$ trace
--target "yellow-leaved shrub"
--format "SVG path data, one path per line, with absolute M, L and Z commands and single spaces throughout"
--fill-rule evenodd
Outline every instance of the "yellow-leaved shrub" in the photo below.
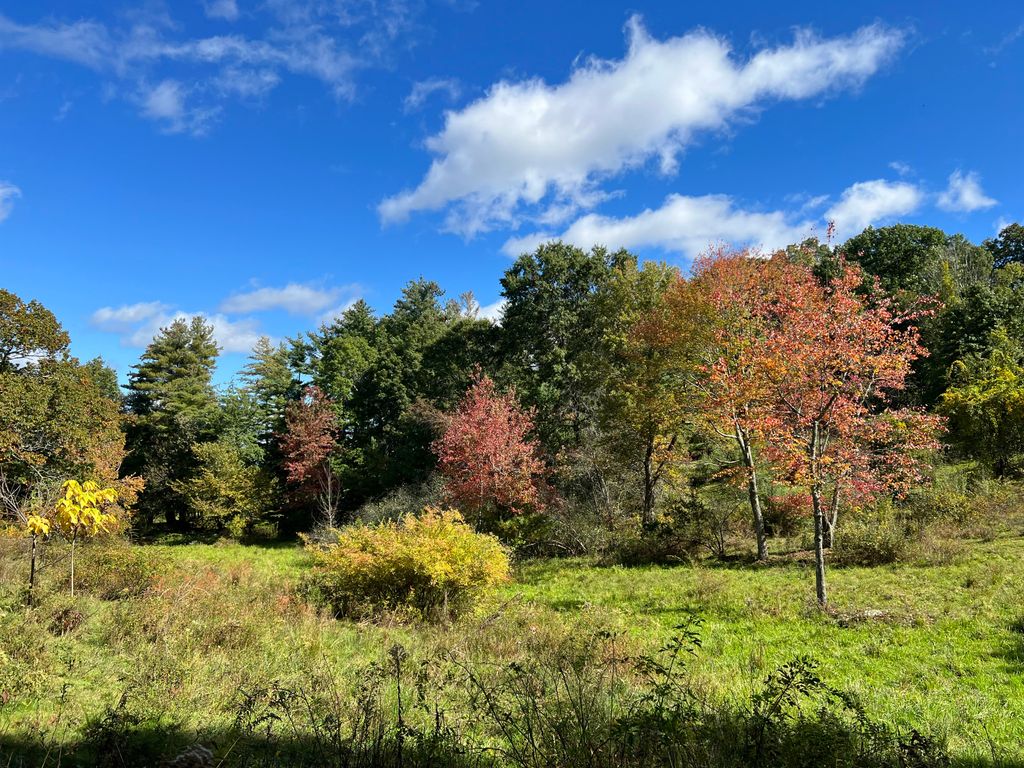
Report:
M 314 600 L 330 607 L 339 616 L 362 617 L 387 611 L 408 612 L 420 619 L 447 619 L 465 610 L 485 592 L 509 578 L 510 566 L 507 553 L 495 536 L 475 532 L 456 511 L 427 507 L 419 516 L 410 515 L 397 522 L 386 522 L 375 525 L 356 524 L 339 530 L 336 543 L 310 547 L 314 560 L 314 568 L 304 581 L 305 592 Z

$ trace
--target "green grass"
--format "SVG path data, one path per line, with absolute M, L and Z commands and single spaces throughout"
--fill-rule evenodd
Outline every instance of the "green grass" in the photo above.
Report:
M 17 603 L 25 563 L 12 555 L 24 542 L 8 542 L 0 572 L 0 738 L 72 741 L 87 723 L 118 702 L 126 692 L 177 728 L 199 734 L 231 723 L 231 704 L 240 691 L 264 681 L 295 682 L 324 667 L 344 680 L 398 642 L 418 654 L 453 648 L 502 662 L 520 652 L 525 634 L 605 628 L 622 632 L 634 648 L 655 648 L 690 614 L 702 617 L 703 650 L 692 666 L 697 681 L 719 694 L 744 700 L 770 670 L 800 654 L 817 659 L 826 682 L 860 697 L 873 717 L 945 736 L 953 753 L 963 758 L 1024 760 L 1024 543 L 1017 537 L 969 543 L 966 557 L 957 564 L 923 567 L 907 565 L 829 570 L 832 611 L 823 615 L 812 606 L 812 571 L 804 564 L 784 559 L 767 566 L 602 567 L 581 559 L 522 564 L 516 579 L 479 610 L 450 628 L 341 622 L 321 615 L 295 597 L 294 588 L 308 561 L 298 545 L 200 544 L 171 539 L 142 546 L 143 555 L 164 561 L 163 574 L 146 597 L 106 601 L 84 593 L 70 602 L 61 582 L 66 564 L 54 561 L 45 574 L 42 604 L 28 612 Z M 69 606 L 82 614 L 80 624 L 64 635 L 53 626 L 55 616 Z M 84 572 L 91 551 L 86 546 L 80 556 Z

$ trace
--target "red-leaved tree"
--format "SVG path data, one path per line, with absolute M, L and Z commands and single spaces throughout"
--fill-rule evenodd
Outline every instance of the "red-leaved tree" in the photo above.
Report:
M 764 440 L 764 452 L 785 480 L 809 491 L 813 515 L 816 562 L 816 595 L 820 607 L 827 604 L 823 550 L 830 544 L 842 495 L 857 503 L 867 502 L 884 492 L 899 496 L 920 476 L 916 453 L 936 447 L 940 420 L 917 410 L 891 408 L 890 395 L 903 389 L 913 361 L 925 354 L 912 316 L 899 313 L 889 299 L 864 295 L 862 273 L 842 264 L 839 275 L 826 285 L 819 281 L 808 267 L 788 263 L 786 290 L 757 310 L 766 320 L 763 338 L 744 349 L 745 369 L 757 379 L 759 390 L 768 397 L 755 414 L 755 428 Z
M 530 510 L 538 511 L 545 505 L 541 490 L 546 472 L 537 441 L 531 435 L 534 426 L 532 413 L 520 406 L 513 391 L 503 394 L 498 392 L 493 381 L 486 374 L 478 374 L 450 419 L 442 436 L 434 442 L 433 449 L 439 460 L 439 469 L 444 478 L 446 500 L 479 521 L 486 513 L 492 512 L 502 516 L 514 516 Z
M 285 409 L 284 428 L 280 443 L 287 480 L 297 498 L 306 503 L 315 503 L 322 523 L 331 527 L 335 526 L 340 490 L 330 459 L 337 445 L 336 428 L 336 417 L 332 401 L 316 386 L 310 386 L 305 391 L 302 398 L 289 404 Z

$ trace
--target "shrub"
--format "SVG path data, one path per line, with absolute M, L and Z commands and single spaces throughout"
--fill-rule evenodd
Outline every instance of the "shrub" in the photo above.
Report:
M 401 486 L 378 499 L 366 502 L 356 512 L 354 517 L 356 521 L 368 524 L 375 524 L 383 522 L 396 522 L 411 514 L 415 514 L 424 508 L 440 504 L 443 494 L 443 480 L 439 474 L 434 474 L 421 484 L 409 484 Z
M 166 569 L 166 561 L 151 550 L 131 545 L 123 541 L 114 539 L 97 543 L 86 551 L 76 569 L 76 589 L 109 600 L 141 597 L 147 593 Z
M 897 520 L 888 506 L 881 506 L 871 514 L 848 519 L 838 527 L 833 553 L 834 562 L 839 565 L 859 565 L 868 566 L 892 563 L 904 558 L 911 542 L 904 525 Z
M 427 507 L 420 516 L 407 516 L 398 522 L 385 522 L 375 526 L 357 524 L 339 530 L 336 544 L 310 547 L 314 558 L 314 568 L 304 581 L 305 592 L 314 600 L 330 606 L 336 614 L 357 617 L 389 610 L 410 611 L 415 617 L 425 619 L 445 619 L 467 609 L 479 595 L 509 577 L 510 566 L 506 552 L 495 537 L 474 532 L 456 511 Z

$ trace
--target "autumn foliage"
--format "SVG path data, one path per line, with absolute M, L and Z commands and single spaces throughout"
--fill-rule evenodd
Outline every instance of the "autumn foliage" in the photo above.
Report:
M 544 502 L 541 491 L 546 469 L 536 441 L 531 435 L 533 428 L 532 413 L 519 406 L 514 391 L 499 393 L 492 378 L 479 373 L 450 419 L 444 433 L 433 445 L 444 478 L 446 500 L 467 514 L 478 518 L 491 510 L 502 516 L 512 516 L 543 508 Z
M 331 400 L 315 385 L 307 389 L 302 398 L 290 404 L 285 411 L 285 427 L 280 443 L 286 477 L 295 499 L 306 503 L 315 502 L 326 523 L 333 525 L 339 491 L 330 460 L 331 455 L 337 445 L 335 412 Z

